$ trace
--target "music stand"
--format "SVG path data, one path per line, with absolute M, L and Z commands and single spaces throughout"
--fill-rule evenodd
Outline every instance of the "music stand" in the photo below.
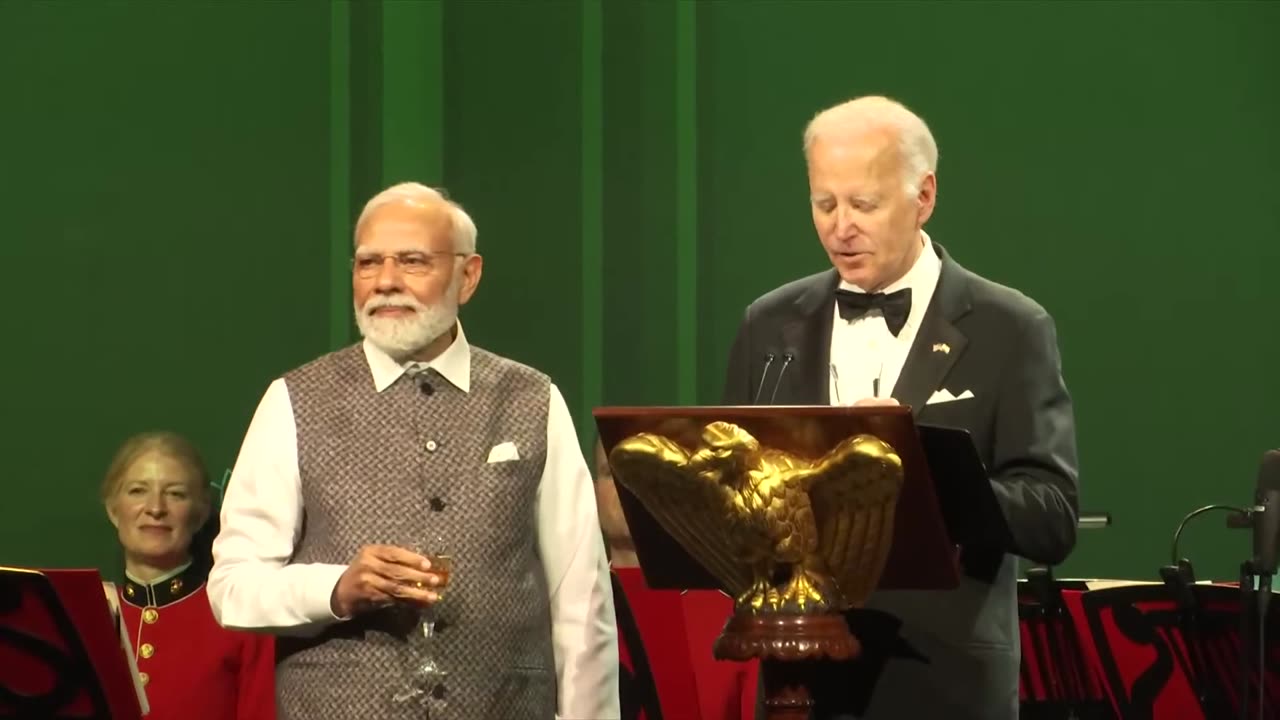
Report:
M 38 570 L 0 566 L 0 716 L 35 717 L 62 720 L 139 720 L 147 709 L 145 695 L 118 619 L 113 617 L 97 570 Z

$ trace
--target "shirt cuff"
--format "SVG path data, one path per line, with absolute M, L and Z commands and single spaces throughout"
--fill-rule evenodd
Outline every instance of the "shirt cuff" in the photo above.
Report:
M 305 589 L 301 604 L 301 608 L 309 621 L 324 624 L 346 620 L 350 618 L 336 616 L 332 608 L 332 595 L 340 578 L 347 568 L 347 565 L 327 564 L 312 564 L 307 566 L 308 576 L 303 584 Z

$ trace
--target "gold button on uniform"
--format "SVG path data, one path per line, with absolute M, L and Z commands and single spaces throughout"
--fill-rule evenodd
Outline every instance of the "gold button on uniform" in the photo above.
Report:
M 158 621 L 159 614 L 157 610 L 153 608 L 148 608 L 143 612 L 142 617 L 143 621 L 148 624 L 153 624 Z
M 144 643 L 140 649 L 140 655 L 143 659 L 147 659 L 151 658 L 154 654 L 155 650 L 153 645 L 149 643 Z
M 139 676 L 141 683 L 145 686 L 149 681 L 149 677 L 148 673 L 144 672 L 139 672 Z

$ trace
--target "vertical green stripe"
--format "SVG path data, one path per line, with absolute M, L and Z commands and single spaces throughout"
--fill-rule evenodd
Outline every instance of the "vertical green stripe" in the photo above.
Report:
M 687 0 L 677 0 L 675 30 L 675 149 L 676 171 L 675 183 L 676 231 L 675 285 L 676 297 L 676 401 L 687 406 L 697 402 L 697 178 L 697 96 L 696 17 L 697 3 Z
M 435 186 L 443 185 L 443 113 L 444 91 L 443 2 L 436 0 L 397 1 L 389 0 L 382 4 L 382 179 L 384 185 L 413 180 Z
M 383 113 L 382 72 L 382 7 L 380 2 L 343 3 L 349 14 L 350 37 L 349 52 L 349 135 L 350 191 L 349 198 L 352 220 L 357 217 L 363 206 L 383 185 L 382 160 L 382 117 Z
M 351 308 L 349 259 L 351 250 L 350 170 L 350 7 L 346 2 L 332 2 L 330 7 L 329 136 L 329 194 L 331 255 L 329 345 L 332 350 L 351 342 L 352 312 Z
M 601 403 L 603 390 L 603 275 L 604 271 L 603 258 L 603 17 L 600 0 L 581 0 L 582 22 L 581 96 L 582 108 L 581 124 L 582 280 L 582 405 L 577 423 L 585 446 L 594 436 L 591 409 Z M 594 452 L 589 445 L 583 451 Z

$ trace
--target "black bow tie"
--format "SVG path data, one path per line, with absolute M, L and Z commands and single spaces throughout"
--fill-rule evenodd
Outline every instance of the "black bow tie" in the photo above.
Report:
M 900 333 L 907 320 L 911 305 L 911 289 L 907 288 L 889 294 L 881 293 L 861 293 L 840 289 L 836 290 L 836 299 L 841 317 L 847 321 L 855 319 L 874 309 L 880 310 L 890 331 L 896 336 Z

